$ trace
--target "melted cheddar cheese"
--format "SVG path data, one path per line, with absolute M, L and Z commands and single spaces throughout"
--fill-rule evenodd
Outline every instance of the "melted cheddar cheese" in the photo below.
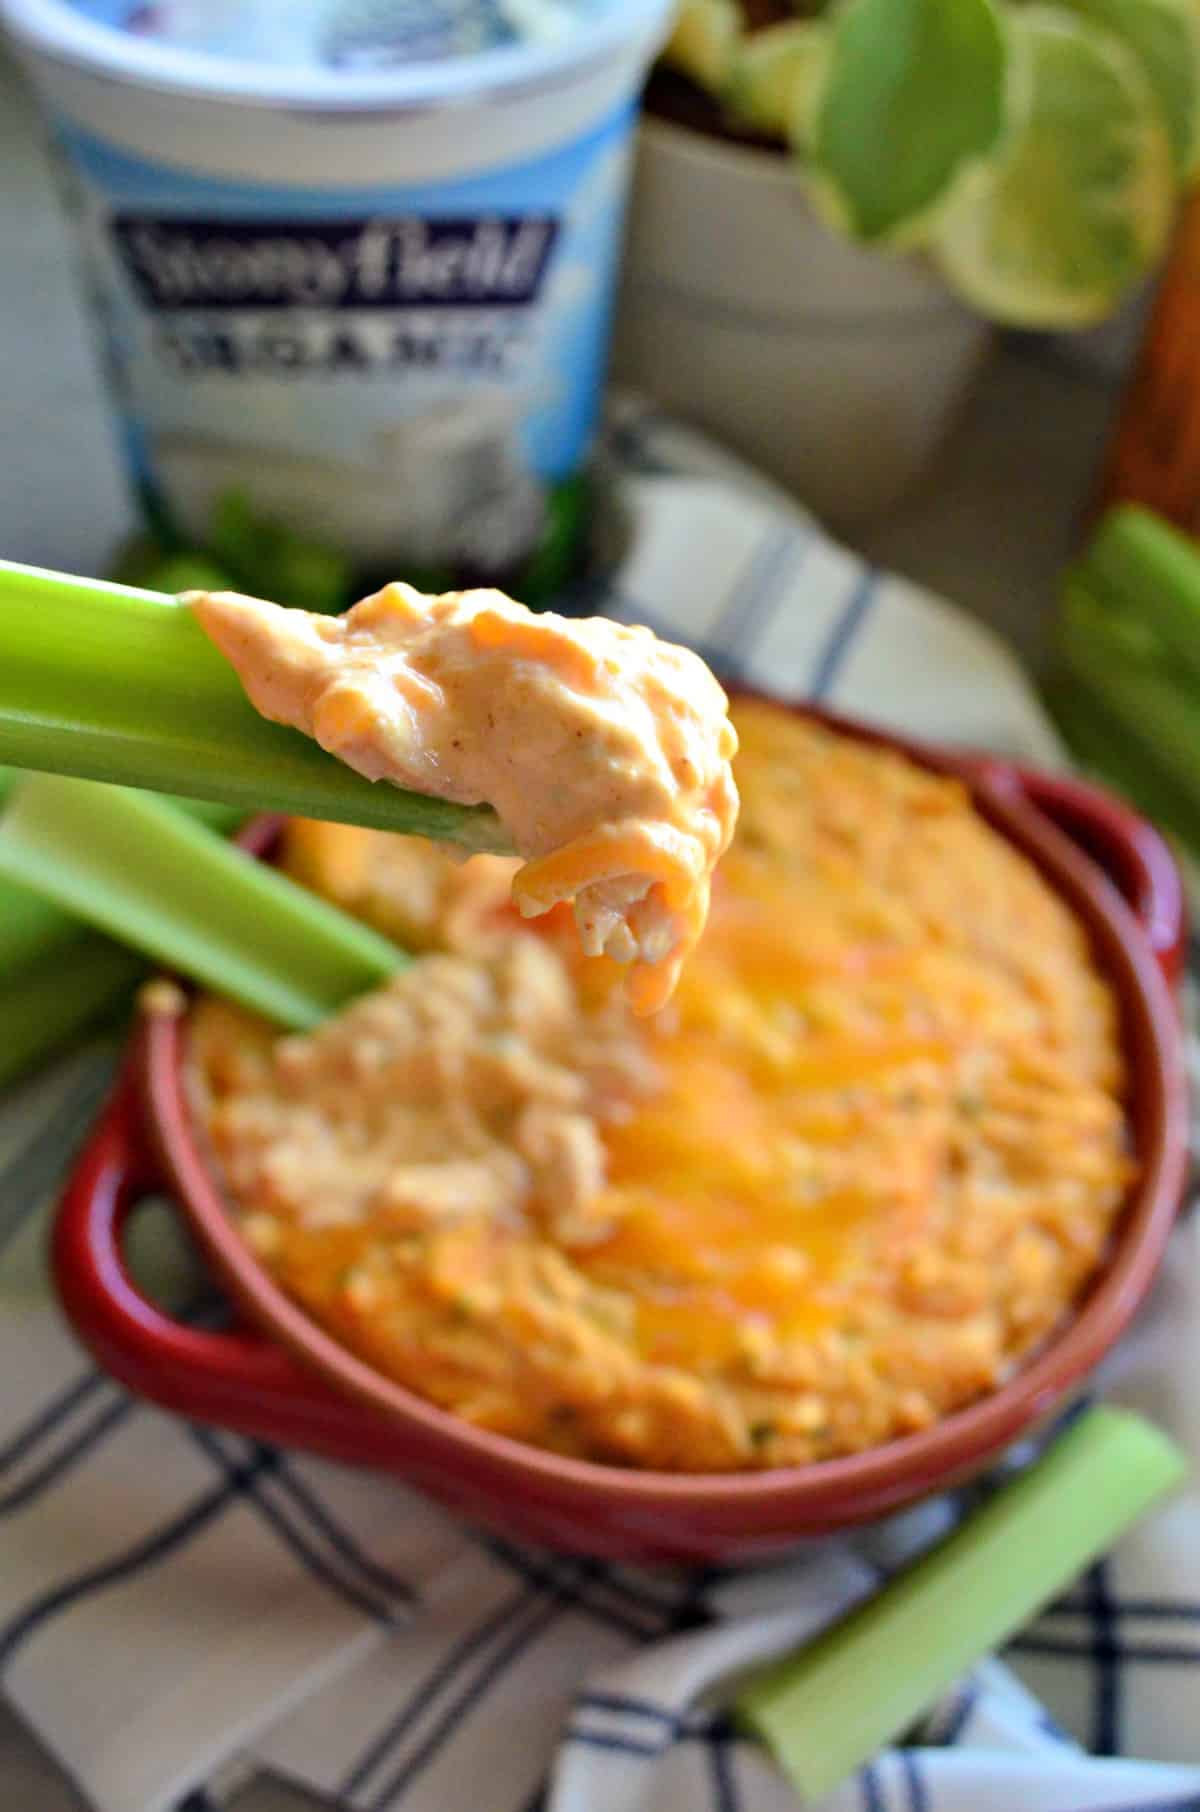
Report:
M 793 1464 L 858 1450 L 926 1425 L 994 1386 L 1055 1327 L 1100 1261 L 1131 1176 L 1115 1003 L 1073 915 L 1019 854 L 988 829 L 957 784 L 765 705 L 738 704 L 740 828 L 715 880 L 710 921 L 670 1004 L 651 1020 L 631 1019 L 611 960 L 581 958 L 564 908 L 532 932 L 503 904 L 512 865 L 486 858 L 469 895 L 438 852 L 379 834 L 293 826 L 285 859 L 297 876 L 432 954 L 310 1036 L 283 1039 L 220 1002 L 202 1005 L 193 1034 L 199 1108 L 250 1240 L 285 1287 L 323 1323 L 382 1370 L 462 1416 L 525 1441 L 616 1463 L 697 1471 Z
M 630 997 L 638 1013 L 652 1013 L 668 999 L 685 957 L 704 929 L 713 868 L 730 840 L 738 808 L 729 762 L 737 745 L 724 693 L 699 657 L 640 628 L 535 614 L 494 590 L 427 596 L 393 583 L 338 618 L 317 616 L 229 593 L 189 595 L 202 627 L 236 669 L 253 704 L 268 718 L 298 727 L 358 772 L 458 803 L 493 805 L 526 862 L 514 879 L 513 896 L 522 915 L 533 918 L 571 900 L 584 951 L 631 965 Z

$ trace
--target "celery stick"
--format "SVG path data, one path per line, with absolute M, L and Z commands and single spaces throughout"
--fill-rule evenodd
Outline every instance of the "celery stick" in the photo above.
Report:
M 41 893 L 0 878 L 0 986 L 28 966 L 81 936 L 81 926 L 78 919 L 63 911 Z M 237 809 L 198 801 L 172 800 L 171 805 L 208 824 L 212 829 L 226 832 L 234 830 L 245 815 Z M 0 770 L 0 777 L 11 772 L 14 778 L 24 778 L 12 770 Z M 0 801 L 5 795 L 0 788 Z
M 105 780 L 239 806 L 332 819 L 456 842 L 472 850 L 511 847 L 489 808 L 458 806 L 364 779 L 296 731 L 270 723 L 252 708 L 234 671 L 208 640 L 187 605 L 162 595 L 0 562 L 0 762 L 95 780 Z
M 1113 787 L 1149 817 L 1200 852 L 1200 788 L 1190 793 L 1162 767 L 1158 751 L 1149 737 L 1135 738 L 1127 727 L 1118 727 L 1078 683 L 1064 662 L 1047 676 L 1045 688 L 1046 703 L 1075 758 L 1101 781 Z
M 1089 1410 L 1031 1467 L 961 1525 L 953 1534 L 803 1651 L 755 1676 L 737 1697 L 737 1712 L 771 1751 L 804 1800 L 820 1798 L 897 1736 L 968 1668 L 1021 1626 L 1187 1473 L 1187 1458 L 1161 1433 L 1136 1415 L 1108 1407 Z
M 16 1080 L 92 1023 L 106 1016 L 128 997 L 146 968 L 142 958 L 96 934 L 82 933 L 0 985 L 0 1088 Z
M 247 822 L 248 815 L 243 808 L 209 800 L 164 796 L 161 802 L 223 835 L 231 834 Z
M 0 879 L 0 1088 L 7 1085 L 120 1002 L 146 968 L 142 958 L 83 928 L 80 921 L 28 887 Z M 193 801 L 171 800 L 172 806 L 224 833 L 235 829 L 245 815 L 233 808 Z M 6 796 L 5 779 L 25 778 L 12 770 L 0 770 L 0 801 Z
M 5 981 L 30 964 L 76 938 L 80 931 L 79 922 L 36 892 L 0 878 L 0 982 Z
M 1194 680 L 1200 680 L 1200 552 L 1193 541 L 1147 510 L 1137 506 L 1122 506 L 1107 514 L 1076 571 L 1086 589 L 1133 621 L 1151 629 L 1169 649 L 1174 661 Z
M 1152 736 L 1162 766 L 1190 793 L 1200 775 L 1200 701 L 1193 701 L 1170 669 L 1137 657 L 1120 620 L 1093 597 L 1078 576 L 1068 582 L 1059 615 L 1055 639 L 1056 653 L 1095 702 L 1111 714 L 1116 728 L 1137 740 Z
M 0 877 L 42 892 L 56 905 L 154 958 L 293 1029 L 313 1026 L 357 993 L 385 981 L 406 959 L 389 941 L 221 839 L 213 831 L 150 794 L 36 774 L 12 796 L 0 824 Z

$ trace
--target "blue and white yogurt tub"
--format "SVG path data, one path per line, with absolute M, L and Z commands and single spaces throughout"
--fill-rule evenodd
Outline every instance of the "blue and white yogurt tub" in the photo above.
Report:
M 364 570 L 425 570 L 460 578 L 515 574 L 573 518 L 600 402 L 638 88 L 668 24 L 670 0 L 201 0 L 147 7 L 124 0 L 0 0 L 65 154 L 92 305 L 98 317 L 125 455 L 150 521 L 183 540 L 204 544 L 220 501 L 234 491 L 261 516 L 331 543 Z

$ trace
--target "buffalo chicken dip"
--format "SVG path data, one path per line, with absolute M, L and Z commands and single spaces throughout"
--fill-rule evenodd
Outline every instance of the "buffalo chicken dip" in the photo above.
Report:
M 252 703 L 265 717 L 297 727 L 370 780 L 390 782 L 464 805 L 491 804 L 526 862 L 513 877 L 513 899 L 527 918 L 571 900 L 583 949 L 631 965 L 630 997 L 636 1011 L 650 1013 L 665 1002 L 706 920 L 712 871 L 730 839 L 738 810 L 729 762 L 736 746 L 724 693 L 699 656 L 640 627 L 535 614 L 498 592 L 481 590 L 430 597 L 395 583 L 333 619 L 229 593 L 189 594 L 198 622 L 238 672 Z
M 391 982 L 308 1035 L 286 1036 L 219 1000 L 199 1003 L 191 1043 L 196 1109 L 246 1238 L 283 1287 L 323 1325 L 383 1372 L 469 1422 L 562 1453 L 625 1465 L 704 1472 L 798 1464 L 860 1450 L 929 1424 L 994 1387 L 1056 1327 L 1099 1263 L 1131 1177 L 1115 1004 L 1077 921 L 1024 858 L 981 821 L 960 784 L 763 703 L 739 704 L 741 826 L 715 878 L 710 920 L 669 1004 L 651 1019 L 633 1016 L 611 957 L 582 955 L 566 905 L 527 925 L 510 904 L 516 862 L 487 856 L 457 867 L 431 845 L 374 832 L 294 822 L 282 857 L 294 875 L 422 955 Z

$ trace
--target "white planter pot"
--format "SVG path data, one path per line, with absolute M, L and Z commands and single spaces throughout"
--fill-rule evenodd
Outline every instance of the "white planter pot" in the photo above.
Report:
M 934 271 L 918 260 L 864 251 L 830 234 L 811 212 L 786 156 L 734 146 L 652 118 L 641 129 L 614 357 L 615 375 L 713 434 L 784 483 L 821 516 L 847 524 L 886 509 L 910 485 L 934 452 L 989 343 L 989 328 L 954 300 Z

